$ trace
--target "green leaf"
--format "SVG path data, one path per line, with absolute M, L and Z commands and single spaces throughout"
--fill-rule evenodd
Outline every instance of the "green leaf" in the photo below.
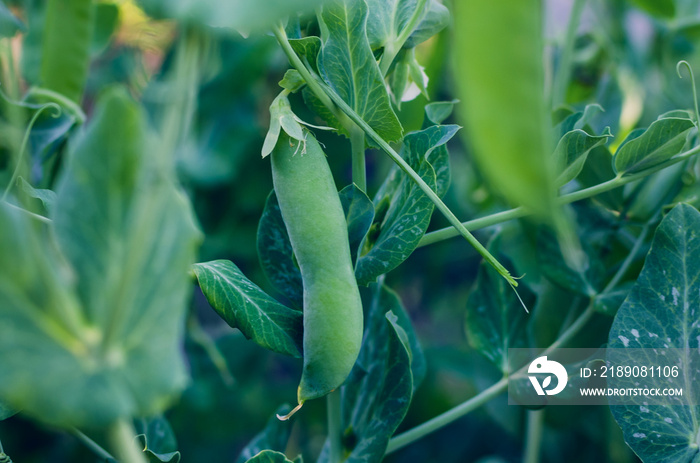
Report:
M 264 450 L 248 460 L 246 463 L 293 463 L 292 461 L 288 460 L 284 454 L 276 451 L 268 450 Z
M 10 407 L 3 402 L 0 402 L 0 421 L 2 421 L 11 417 L 15 415 L 15 414 L 19 412 Z
M 95 12 L 95 3 L 91 0 L 49 0 L 47 4 L 46 16 L 43 26 L 43 43 L 41 53 L 41 71 L 40 78 L 42 86 L 59 93 L 76 103 L 80 104 L 87 77 L 90 60 L 90 48 Z
M 465 140 L 472 146 L 475 160 L 492 187 L 512 203 L 524 206 L 538 215 L 555 223 L 559 209 L 555 204 L 555 177 L 549 154 L 552 150 L 546 135 L 550 125 L 544 95 L 545 82 L 543 69 L 542 2 L 538 0 L 524 0 L 515 2 L 494 2 L 476 1 L 454 2 L 454 28 L 455 38 L 453 50 L 457 94 L 463 102 L 458 108 L 462 120 L 466 122 L 468 136 Z
M 630 282 L 626 282 L 613 290 L 596 296 L 594 302 L 594 310 L 607 315 L 614 316 L 628 295 L 632 286 Z
M 219 28 L 231 28 L 246 33 L 254 31 L 263 31 L 287 17 L 298 13 L 312 11 L 325 0 L 235 0 L 223 2 L 218 0 L 138 0 L 139 5 L 143 7 L 149 16 L 159 19 L 178 19 L 183 23 L 209 26 Z
M 448 101 L 434 102 L 430 103 L 425 106 L 425 118 L 423 124 L 423 128 L 426 128 L 432 125 L 437 125 L 441 124 L 451 115 L 458 100 Z
M 91 124 L 72 147 L 57 186 L 57 200 L 52 212 L 53 234 L 61 251 L 54 249 L 50 235 L 41 234 L 5 206 L 0 207 L 0 293 L 4 302 L 0 307 L 0 371 L 4 371 L 0 387 L 0 397 L 33 417 L 53 424 L 82 427 L 103 426 L 119 418 L 158 413 L 183 389 L 186 377 L 180 346 L 184 316 L 191 290 L 188 274 L 200 238 L 188 202 L 172 183 L 173 167 L 157 157 L 144 129 L 147 119 L 123 89 L 110 89 L 99 100 Z
M 606 146 L 600 145 L 590 151 L 582 170 L 576 180 L 585 188 L 591 187 L 612 179 L 616 176 L 613 167 L 613 157 L 609 150 Z M 592 201 L 601 203 L 606 207 L 613 210 L 618 210 L 622 208 L 624 200 L 623 195 L 623 190 L 618 188 L 595 196 Z
M 36 189 L 29 184 L 25 179 L 19 176 L 19 182 L 23 191 L 29 196 L 40 200 L 48 212 L 49 212 L 55 203 L 56 199 L 56 194 L 54 191 L 46 189 Z
M 481 262 L 474 289 L 468 298 L 465 322 L 466 332 L 471 346 L 480 352 L 499 368 L 505 375 L 512 372 L 520 365 L 513 365 L 509 363 L 508 349 L 528 347 L 527 333 L 526 331 L 528 315 L 513 288 L 486 262 Z M 493 255 L 498 255 L 498 246 L 499 238 L 497 234 L 488 245 L 489 250 Z M 528 303 L 533 299 L 525 286 L 518 287 L 522 299 Z M 511 267 L 510 261 L 504 256 L 500 254 L 499 261 Z
M 437 34 L 450 24 L 450 12 L 444 5 L 437 0 L 428 0 L 428 9 L 420 22 L 411 34 L 405 43 L 403 47 L 412 48 L 429 39 Z
M 368 10 L 365 0 L 332 0 L 323 6 L 320 18 L 321 36 L 323 44 L 318 60 L 318 67 L 323 78 L 336 93 L 385 140 L 390 142 L 401 139 L 403 130 L 392 108 L 384 80 L 367 38 L 366 25 Z M 337 127 L 343 134 L 348 135 L 346 128 Z
M 590 135 L 585 131 L 580 129 L 575 129 L 565 134 L 559 141 L 553 154 L 555 170 L 558 175 L 556 182 L 557 185 L 562 186 L 574 179 L 580 174 L 591 150 L 606 143 L 608 138 L 613 136 L 607 126 L 603 133 L 600 136 Z
M 626 442 L 645 463 L 697 462 L 700 457 L 698 451 L 698 432 L 700 428 L 700 358 L 697 354 L 699 348 L 700 330 L 697 311 L 700 303 L 700 213 L 690 206 L 682 204 L 675 207 L 663 220 L 657 230 L 640 276 L 615 318 L 609 334 L 608 360 L 617 365 L 633 365 L 626 348 L 638 353 L 640 348 L 651 349 L 676 349 L 687 352 L 677 360 L 673 358 L 671 364 L 679 366 L 677 377 L 646 378 L 644 387 L 683 388 L 683 397 L 657 397 L 658 405 L 645 406 L 643 397 L 625 397 L 636 405 L 611 405 L 612 413 L 622 429 Z M 609 387 L 632 387 L 637 378 L 614 377 L 609 379 Z
M 301 312 L 287 307 L 274 300 L 244 275 L 235 264 L 227 260 L 218 260 L 210 262 L 195 264 L 193 268 L 201 289 L 211 306 L 231 327 L 237 328 L 249 339 L 270 350 L 295 357 L 301 357 L 301 345 L 303 326 L 303 317 Z
M 7 8 L 4 1 L 0 1 L 0 38 L 10 38 L 14 36 L 19 32 L 24 32 L 26 29 L 25 25 Z
M 577 294 L 591 297 L 596 295 L 603 279 L 605 270 L 602 263 L 597 254 L 586 241 L 582 242 L 585 260 L 581 268 L 573 268 L 567 263 L 562 255 L 559 244 L 551 232 L 542 228 L 537 237 L 537 260 L 543 274 L 554 283 Z
M 299 90 L 305 85 L 305 81 L 301 75 L 297 70 L 293 69 L 288 69 L 283 78 L 279 83 L 280 87 L 288 90 L 293 93 Z
M 283 220 L 275 193 L 272 191 L 268 197 L 259 224 L 257 234 L 257 249 L 260 262 L 264 272 L 269 280 L 278 291 L 288 299 L 293 307 L 300 310 L 303 306 L 303 283 L 300 270 L 295 260 L 293 251 L 287 230 Z
M 358 361 L 342 389 L 343 405 L 342 421 L 343 437 L 343 454 L 347 456 L 346 463 L 381 461 L 390 438 L 404 418 L 411 400 L 413 388 L 413 377 L 411 367 L 411 358 L 417 359 L 417 352 L 412 352 L 409 341 L 413 335 L 408 318 L 387 310 L 401 306 L 393 292 L 383 286 L 372 286 L 370 302 L 364 305 L 370 309 L 366 317 L 365 335 Z M 318 462 L 327 462 L 329 447 L 327 442 Z
M 631 174 L 653 167 L 679 154 L 685 145 L 690 131 L 694 126 L 692 120 L 681 118 L 665 118 L 654 121 L 649 128 L 640 135 L 636 132 L 631 133 L 615 154 L 614 161 L 614 168 L 618 175 Z
M 675 4 L 674 0 L 628 0 L 633 4 L 639 8 L 654 16 L 664 18 L 671 18 L 675 16 Z
M 177 442 L 169 422 L 161 415 L 149 418 L 143 418 L 135 420 L 135 429 L 139 440 L 145 453 L 147 458 L 150 463 L 179 463 L 181 459 L 181 455 L 177 448 Z
M 373 13 L 367 17 L 367 35 L 372 49 L 402 46 L 412 48 L 441 31 L 449 22 L 449 13 L 446 7 L 436 0 L 429 0 L 425 5 L 422 19 L 411 34 L 405 44 L 398 44 L 398 39 L 417 7 L 417 0 L 367 0 L 368 9 Z
M 353 262 L 355 262 L 360 245 L 370 228 L 374 217 L 374 205 L 364 191 L 353 184 L 346 187 L 339 192 L 341 203 L 346 217 L 351 254 Z
M 283 405 L 278 408 L 276 412 L 268 421 L 266 427 L 251 440 L 241 452 L 234 463 L 244 463 L 266 449 L 283 452 L 287 445 L 288 440 L 292 430 L 291 426 L 277 418 L 277 415 L 284 416 L 292 409 L 287 405 Z
M 427 229 L 435 205 L 404 172 L 394 167 L 377 193 L 374 198 L 375 214 L 374 222 L 369 233 L 364 239 L 356 266 L 356 276 L 359 284 L 367 285 L 404 262 L 415 249 Z M 409 133 L 404 140 L 403 156 L 414 169 L 432 189 L 436 190 L 436 180 L 434 168 L 425 159 L 425 152 L 413 151 L 425 147 L 427 138 L 439 142 L 438 130 L 426 129 L 435 137 L 429 137 L 425 131 Z
M 100 2 L 95 5 L 94 29 L 90 46 L 90 53 L 93 57 L 102 53 L 109 45 L 113 36 L 116 31 L 119 24 L 119 7 L 114 3 L 104 3 Z
M 419 151 L 426 150 L 426 160 L 434 167 L 436 175 L 436 187 L 435 191 L 442 199 L 448 191 L 451 181 L 451 171 L 449 155 L 446 144 L 461 127 L 454 125 L 445 125 L 443 126 L 434 126 L 424 130 L 423 135 L 415 139 L 407 137 L 406 143 L 410 144 L 412 149 Z
M 289 43 L 295 52 L 305 64 L 309 64 L 314 71 L 318 72 L 317 60 L 322 46 L 320 38 L 315 36 L 310 36 L 299 39 L 289 39 Z

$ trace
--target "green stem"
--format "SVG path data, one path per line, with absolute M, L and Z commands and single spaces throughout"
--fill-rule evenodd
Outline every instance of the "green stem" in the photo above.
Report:
M 350 137 L 352 156 L 352 181 L 363 191 L 367 192 L 367 185 L 365 159 L 365 133 L 353 123 L 353 128 L 350 133 Z
M 576 34 L 586 0 L 575 0 L 570 15 L 567 27 L 564 45 L 561 56 L 554 83 L 554 88 L 552 98 L 552 108 L 565 103 L 567 88 L 571 75 L 574 49 Z
M 425 15 L 425 7 L 427 3 L 427 0 L 418 0 L 416 7 L 405 26 L 396 38 L 386 44 L 379 64 L 382 75 L 386 76 L 387 72 L 398 53 Z
M 9 207 L 26 214 L 30 217 L 34 219 L 35 219 L 47 224 L 51 224 L 52 220 L 48 218 L 38 214 L 32 212 L 8 202 L 4 203 Z
M 14 185 L 19 175 L 22 164 L 32 128 L 38 118 L 45 109 L 51 108 L 57 110 L 57 115 L 61 115 L 61 107 L 54 103 L 48 103 L 38 108 L 32 117 L 26 129 L 19 151 L 14 170 L 12 176 L 5 189 L 1 199 L 2 201 L 6 201 L 7 196 Z
M 114 456 L 113 456 L 106 450 L 86 435 L 76 428 L 73 428 L 69 431 L 84 444 L 88 448 L 96 455 L 102 460 L 110 459 L 115 460 Z
M 108 433 L 109 441 L 117 460 L 121 463 L 147 463 L 147 460 L 142 451 L 134 440 L 135 436 L 135 431 L 132 424 L 125 419 L 119 419 L 109 428 Z
M 539 463 L 544 423 L 544 414 L 545 410 L 541 410 L 531 411 L 533 410 L 527 412 L 527 432 L 523 463 Z
M 501 394 L 508 387 L 508 378 L 504 377 L 500 381 L 463 403 L 434 418 L 391 439 L 386 450 L 387 455 L 445 426 L 462 417 Z M 572 339 L 588 322 L 594 313 L 593 306 L 593 299 L 587 308 L 568 329 L 561 334 L 557 340 L 539 355 L 546 355 Z M 511 376 L 520 374 L 527 370 L 526 365 Z
M 4 454 L 4 449 L 2 445 L 2 443 L 0 440 L 0 454 Z
M 683 161 L 700 152 L 700 145 L 676 156 L 656 166 L 634 174 L 626 175 L 621 175 L 600 184 L 558 197 L 558 203 L 563 205 L 589 198 L 641 179 Z M 523 207 L 519 207 L 466 222 L 462 225 L 469 230 L 476 230 L 511 220 L 527 216 L 532 213 Z M 417 247 L 430 245 L 460 235 L 454 228 L 448 227 L 425 234 Z
M 312 75 L 291 48 L 283 28 L 279 26 L 274 33 L 293 66 L 299 71 L 309 87 L 331 111 L 337 112 L 337 108 L 359 127 L 395 162 L 428 197 L 456 230 L 462 236 L 481 254 L 486 261 L 496 269 L 498 273 L 506 279 L 511 286 L 517 287 L 517 282 L 495 257 L 470 233 L 430 187 L 394 149 L 378 134 L 334 91 L 319 79 Z
M 341 433 L 342 433 L 341 414 L 342 408 L 340 390 L 335 390 L 327 395 L 327 410 L 328 430 L 330 445 L 330 454 L 329 463 L 340 463 L 342 460 L 342 456 Z

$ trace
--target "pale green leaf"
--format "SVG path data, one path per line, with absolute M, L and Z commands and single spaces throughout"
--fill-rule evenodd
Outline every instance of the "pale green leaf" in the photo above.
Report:
M 585 131 L 580 129 L 575 129 L 565 134 L 559 141 L 553 155 L 555 167 L 555 171 L 558 175 L 556 182 L 557 186 L 562 186 L 574 179 L 580 174 L 591 150 L 606 143 L 608 139 L 613 136 L 607 126 L 603 133 L 599 136 L 591 135 Z
M 426 128 L 432 125 L 437 125 L 441 124 L 452 114 L 454 107 L 458 102 L 458 100 L 453 100 L 451 101 L 442 101 L 429 103 L 425 107 L 425 118 L 423 124 L 423 128 Z
M 19 177 L 19 182 L 23 191 L 29 196 L 33 198 L 39 199 L 49 212 L 55 203 L 56 199 L 56 194 L 54 191 L 46 189 L 36 189 L 32 186 L 23 178 Z
M 384 80 L 367 38 L 366 25 L 368 10 L 365 0 L 330 0 L 322 9 L 320 17 L 321 37 L 323 44 L 318 60 L 319 70 L 323 78 L 336 93 L 386 141 L 396 141 L 402 137 L 402 128 L 392 108 Z M 345 128 L 338 127 L 342 133 L 347 134 Z
M 372 14 L 367 17 L 367 35 L 372 49 L 398 46 L 397 41 L 417 7 L 418 0 L 367 0 L 367 4 Z M 436 0 L 428 0 L 425 5 L 421 20 L 409 37 L 405 44 L 400 45 L 410 48 L 414 47 L 438 33 L 449 23 L 449 13 L 446 7 Z
M 634 365 L 640 363 L 629 356 L 639 357 L 640 349 L 654 350 L 671 348 L 676 352 L 686 352 L 678 358 L 669 359 L 668 365 L 678 365 L 678 377 L 646 377 L 644 388 L 683 388 L 683 395 L 676 397 L 654 397 L 655 404 L 644 405 L 645 396 L 625 396 L 626 405 L 615 405 L 615 400 L 611 397 L 611 411 L 622 429 L 626 442 L 645 463 L 697 463 L 700 459 L 698 436 L 700 429 L 700 328 L 698 321 L 700 302 L 700 213 L 691 206 L 682 204 L 675 207 L 663 220 L 657 230 L 639 278 L 622 306 L 618 311 L 610 331 L 609 339 L 608 360 L 614 365 Z M 639 378 L 611 377 L 608 381 L 609 386 L 619 388 L 634 387 Z
M 650 127 L 641 133 L 637 131 L 631 133 L 615 154 L 614 161 L 615 170 L 618 174 L 632 174 L 655 166 L 679 154 L 685 145 L 689 134 L 694 125 L 691 119 L 670 117 L 656 120 Z
M 287 459 L 283 453 L 271 450 L 264 450 L 248 460 L 246 463 L 294 463 Z
M 135 420 L 135 428 L 138 439 L 149 463 L 179 463 L 181 460 L 181 455 L 177 448 L 177 442 L 169 422 L 161 415 L 149 418 L 143 418 Z
M 19 32 L 24 32 L 26 29 L 25 25 L 7 8 L 4 1 L 0 1 L 0 37 L 5 38 L 11 38 Z
M 270 350 L 295 357 L 301 357 L 301 342 L 303 325 L 301 312 L 287 307 L 277 302 L 251 281 L 229 260 L 218 260 L 204 263 L 195 264 L 193 268 L 203 293 L 214 310 L 232 327 L 237 328 L 249 339 Z
M 309 65 L 314 71 L 318 72 L 317 60 L 321 49 L 321 38 L 314 36 L 310 36 L 298 39 L 289 39 L 289 43 L 295 52 L 305 64 Z

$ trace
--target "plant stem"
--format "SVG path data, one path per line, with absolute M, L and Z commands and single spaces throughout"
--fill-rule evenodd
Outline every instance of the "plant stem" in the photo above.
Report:
M 461 404 L 422 424 L 392 438 L 387 447 L 386 454 L 391 453 L 445 426 L 462 417 L 501 394 L 508 387 L 508 377 L 504 377 L 492 386 Z M 591 299 L 589 306 L 564 333 L 540 355 L 546 355 L 569 341 L 583 328 L 593 315 L 593 300 Z M 520 374 L 526 370 L 528 366 L 524 366 L 512 376 Z
M 22 212 L 28 215 L 28 216 L 32 218 L 40 221 L 47 224 L 51 224 L 52 220 L 46 217 L 32 212 L 8 202 L 5 202 L 6 206 Z
M 531 410 L 527 412 L 527 432 L 523 462 L 524 463 L 539 463 L 544 421 L 544 415 L 545 409 L 535 411 Z
M 235 380 L 229 369 L 226 361 L 224 357 L 214 341 L 211 337 L 202 327 L 197 318 L 195 313 L 191 313 L 188 319 L 187 326 L 189 335 L 193 342 L 200 346 L 205 352 L 218 371 L 219 375 L 226 386 L 230 388 L 234 385 Z
M 148 463 L 144 455 L 142 449 L 139 448 L 134 440 L 135 436 L 135 431 L 132 424 L 123 418 L 114 422 L 108 431 L 109 441 L 117 460 L 121 463 Z
M 386 76 L 387 72 L 399 51 L 400 51 L 404 44 L 424 17 L 427 0 L 418 0 L 414 11 L 405 26 L 396 38 L 395 40 L 392 40 L 385 44 L 383 53 L 379 65 L 382 76 Z
M 88 448 L 96 455 L 102 460 L 111 459 L 115 460 L 114 456 L 113 456 L 106 450 L 86 435 L 76 428 L 73 428 L 69 431 L 84 444 Z
M 635 259 L 650 230 L 651 222 L 655 219 L 652 219 L 643 227 L 637 239 L 636 239 L 632 248 L 623 262 L 615 274 L 606 286 L 601 292 L 602 295 L 615 288 L 627 271 Z
M 359 127 L 394 161 L 429 198 L 457 231 L 457 234 L 461 235 L 482 255 L 485 260 L 497 270 L 499 274 L 505 278 L 511 286 L 517 287 L 517 282 L 495 257 L 470 233 L 430 187 L 396 151 L 378 134 L 334 91 L 319 79 L 312 75 L 310 71 L 306 68 L 289 44 L 285 33 L 280 25 L 273 31 L 293 66 L 299 71 L 309 87 L 335 115 L 337 108 Z M 328 99 L 332 100 L 329 107 Z
M 567 26 L 565 40 L 558 68 L 556 74 L 553 87 L 552 103 L 552 107 L 556 107 L 565 103 L 567 89 L 571 74 L 575 41 L 578 28 L 586 0 L 574 0 L 574 1 Z
M 341 432 L 341 417 L 342 408 L 340 390 L 335 390 L 327 395 L 327 409 L 328 431 L 330 446 L 330 452 L 329 463 L 340 463 L 342 459 Z
M 353 128 L 350 133 L 350 137 L 352 156 L 352 180 L 362 191 L 366 192 L 367 190 L 366 170 L 365 161 L 365 133 L 353 123 Z
M 700 146 L 697 146 L 658 165 L 637 173 L 626 175 L 619 175 L 612 179 L 591 187 L 561 196 L 556 201 L 560 204 L 567 204 L 589 198 L 643 178 L 683 161 L 700 152 Z M 530 211 L 522 207 L 518 207 L 473 220 L 464 222 L 463 226 L 470 230 L 475 230 L 530 215 Z M 417 247 L 421 247 L 439 242 L 460 235 L 454 228 L 448 227 L 425 234 Z

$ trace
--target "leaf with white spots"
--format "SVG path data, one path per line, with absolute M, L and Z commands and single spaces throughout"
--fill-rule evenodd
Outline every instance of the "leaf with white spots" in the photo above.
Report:
M 622 429 L 627 443 L 645 463 L 700 463 L 698 446 L 700 422 L 700 326 L 698 309 L 700 302 L 700 213 L 690 205 L 680 204 L 667 215 L 658 227 L 643 269 L 634 287 L 617 313 L 609 335 L 608 361 L 613 365 L 639 365 L 645 363 L 639 356 L 648 355 L 649 362 L 663 367 L 656 353 L 668 348 L 680 353 L 680 358 L 669 358 L 667 365 L 680 367 L 678 377 L 644 378 L 644 388 L 683 388 L 683 396 L 656 398 L 652 405 L 645 396 L 624 397 L 626 405 L 616 405 L 612 397 L 610 402 L 613 415 Z M 609 379 L 608 386 L 614 388 L 635 387 L 640 378 L 613 377 Z
M 302 312 L 287 307 L 276 301 L 246 277 L 233 262 L 225 260 L 217 260 L 210 262 L 195 264 L 193 268 L 201 289 L 211 306 L 231 327 L 238 328 L 247 338 L 273 351 L 301 358 Z

